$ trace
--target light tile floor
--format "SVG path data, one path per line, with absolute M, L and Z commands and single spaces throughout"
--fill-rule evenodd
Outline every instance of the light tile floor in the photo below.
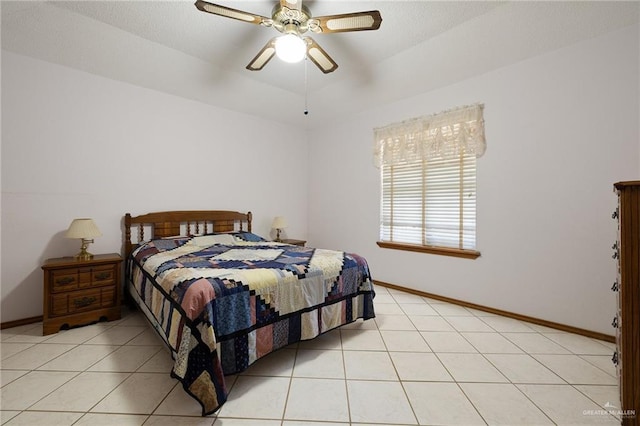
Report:
M 125 312 L 121 321 L 95 324 L 42 337 L 42 323 L 1 330 L 0 393 L 1 424 L 14 425 L 263 425 L 267 426 L 398 425 L 473 425 L 620 424 L 618 419 L 608 413 L 619 408 L 618 387 L 611 359 L 613 344 L 526 323 L 377 286 L 376 320 L 357 322 L 308 341 L 289 346 L 258 361 L 244 373 L 227 378 L 230 389 L 228 402 L 213 416 L 201 418 L 199 405 L 184 392 L 180 384 L 169 376 L 172 365 L 170 354 L 139 312 Z

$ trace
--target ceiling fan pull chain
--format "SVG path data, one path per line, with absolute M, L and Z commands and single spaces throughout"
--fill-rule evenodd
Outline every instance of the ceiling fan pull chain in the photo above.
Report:
M 304 74 L 305 98 L 304 115 L 308 115 L 309 111 L 308 110 L 308 74 L 307 69 L 308 59 L 305 54 L 304 67 Z

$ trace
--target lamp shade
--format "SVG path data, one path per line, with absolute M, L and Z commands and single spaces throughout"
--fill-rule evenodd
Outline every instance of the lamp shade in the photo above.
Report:
M 272 225 L 272 229 L 282 229 L 287 227 L 287 224 L 285 218 L 282 216 L 279 216 L 275 217 L 273 222 Z
M 74 219 L 70 225 L 65 235 L 66 238 L 89 239 L 95 237 L 101 236 L 102 234 L 93 220 L 89 218 L 80 218 L 78 219 Z

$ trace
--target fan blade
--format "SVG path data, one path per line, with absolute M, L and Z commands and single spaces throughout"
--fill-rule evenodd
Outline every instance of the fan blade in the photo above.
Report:
M 201 0 L 197 0 L 195 3 L 196 8 L 201 11 L 246 22 L 254 24 L 261 24 L 265 26 L 271 26 L 272 20 L 266 17 L 258 15 L 211 3 Z
M 305 37 L 304 39 L 307 44 L 307 57 L 312 60 L 317 67 L 325 74 L 335 71 L 339 67 L 336 63 L 314 40 L 310 37 Z
M 380 27 L 382 20 L 380 12 L 376 10 L 372 11 L 344 14 L 319 17 L 314 17 L 308 20 L 308 29 L 315 33 L 326 33 L 345 32 L 369 30 L 376 30 Z
M 302 0 L 280 0 L 280 3 L 282 7 L 284 7 L 295 10 L 301 10 L 301 6 Z
M 275 53 L 275 44 L 276 38 L 272 38 L 260 51 L 247 66 L 246 69 L 253 71 L 258 71 L 262 69 L 269 61 L 273 57 Z

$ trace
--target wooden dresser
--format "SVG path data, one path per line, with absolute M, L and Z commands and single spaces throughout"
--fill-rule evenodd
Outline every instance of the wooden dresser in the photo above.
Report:
M 102 319 L 111 320 L 119 319 L 121 315 L 120 304 L 120 290 L 121 286 L 120 273 L 122 259 L 117 253 L 96 255 L 91 260 L 79 261 L 72 257 L 48 259 L 42 266 L 44 273 L 43 326 L 43 335 L 57 332 L 64 324 L 70 327 L 96 322 Z
M 614 257 L 618 263 L 618 275 L 612 289 L 618 292 L 618 309 L 612 325 L 616 328 L 617 347 L 613 360 L 617 367 L 620 387 L 621 405 L 621 413 L 620 417 L 624 426 L 640 425 L 640 181 L 617 182 L 614 187 L 618 195 L 619 205 L 613 217 L 618 219 L 618 238 L 614 246 Z

